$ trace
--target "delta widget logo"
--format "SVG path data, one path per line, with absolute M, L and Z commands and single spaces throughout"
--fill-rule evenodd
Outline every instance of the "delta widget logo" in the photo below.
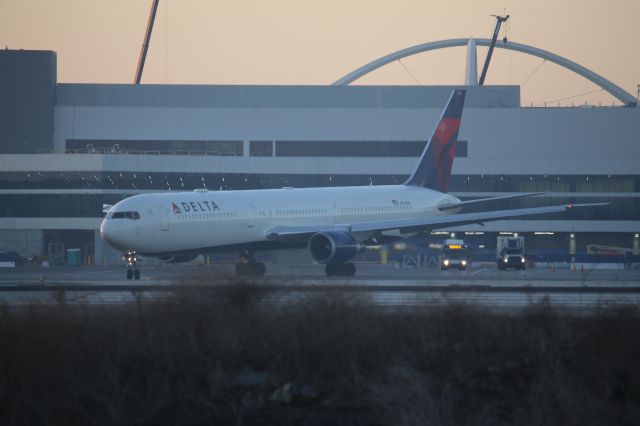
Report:
M 172 202 L 172 210 L 174 214 L 191 213 L 189 212 L 199 213 L 216 212 L 220 211 L 219 206 L 213 201 L 191 201 L 187 202 L 180 202 L 180 206 L 174 202 Z

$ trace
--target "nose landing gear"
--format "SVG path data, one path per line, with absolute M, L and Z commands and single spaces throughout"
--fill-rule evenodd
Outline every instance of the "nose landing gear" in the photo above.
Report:
M 128 280 L 132 279 L 139 280 L 140 278 L 140 271 L 137 267 L 137 257 L 135 252 L 129 252 L 123 255 L 123 259 L 127 262 L 127 271 L 126 275 Z
M 243 251 L 240 255 L 238 261 L 235 266 L 235 272 L 237 276 L 264 276 L 266 271 L 266 266 L 261 262 L 256 262 L 251 253 L 247 251 Z

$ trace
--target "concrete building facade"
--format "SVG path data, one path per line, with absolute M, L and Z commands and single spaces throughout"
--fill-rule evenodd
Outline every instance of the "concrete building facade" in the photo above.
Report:
M 97 233 L 102 214 L 102 206 L 139 192 L 192 190 L 206 186 L 209 190 L 402 183 L 412 169 L 453 86 L 199 86 L 161 85 L 35 84 L 55 74 L 55 53 L 49 52 L 48 60 L 35 61 L 31 56 L 42 52 L 0 53 L 0 87 L 23 87 L 30 95 L 23 99 L 20 90 L 8 91 L 9 96 L 0 97 L 0 110 L 11 115 L 4 119 L 0 142 L 0 250 L 17 250 L 23 255 L 37 254 L 59 257 L 69 248 L 81 248 L 88 262 L 104 263 L 115 262 L 119 256 L 103 245 Z M 547 192 L 544 196 L 498 204 L 494 208 L 513 208 L 573 202 L 609 202 L 610 206 L 566 215 L 494 222 L 448 230 L 454 232 L 467 232 L 487 247 L 498 232 L 530 233 L 532 242 L 550 254 L 567 255 L 572 238 L 577 251 L 586 253 L 589 245 L 637 248 L 640 226 L 640 109 L 620 107 L 592 108 L 521 108 L 519 86 L 469 86 L 450 191 L 463 199 L 521 192 Z M 37 143 L 24 144 L 26 133 L 38 130 Z

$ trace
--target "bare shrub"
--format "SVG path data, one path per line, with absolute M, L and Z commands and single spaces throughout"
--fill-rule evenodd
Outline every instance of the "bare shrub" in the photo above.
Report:
M 0 308 L 0 424 L 302 424 L 375 425 L 474 425 L 635 424 L 640 415 L 639 314 L 637 308 L 605 309 L 590 317 L 563 316 L 543 305 L 521 316 L 497 315 L 456 305 L 384 312 L 352 294 L 318 293 L 283 306 L 269 302 L 273 291 L 250 282 L 214 276 L 208 280 L 186 280 L 173 288 L 173 296 L 150 303 L 139 297 L 136 304 L 103 308 L 75 307 L 68 304 L 34 305 L 22 313 Z M 310 389 L 311 398 L 293 395 L 286 404 L 270 402 L 270 395 L 290 382 L 288 389 Z

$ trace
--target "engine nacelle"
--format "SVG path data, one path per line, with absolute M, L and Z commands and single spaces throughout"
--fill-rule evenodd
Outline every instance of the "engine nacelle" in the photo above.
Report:
M 364 246 L 357 241 L 351 234 L 344 232 L 327 231 L 314 234 L 309 240 L 308 247 L 311 256 L 316 262 L 323 263 L 333 263 L 340 264 L 349 261 L 359 253 L 364 250 Z
M 183 263 L 188 262 L 196 258 L 198 256 L 196 255 L 187 255 L 183 256 L 170 256 L 160 257 L 161 260 L 165 263 L 171 264 L 176 263 Z

